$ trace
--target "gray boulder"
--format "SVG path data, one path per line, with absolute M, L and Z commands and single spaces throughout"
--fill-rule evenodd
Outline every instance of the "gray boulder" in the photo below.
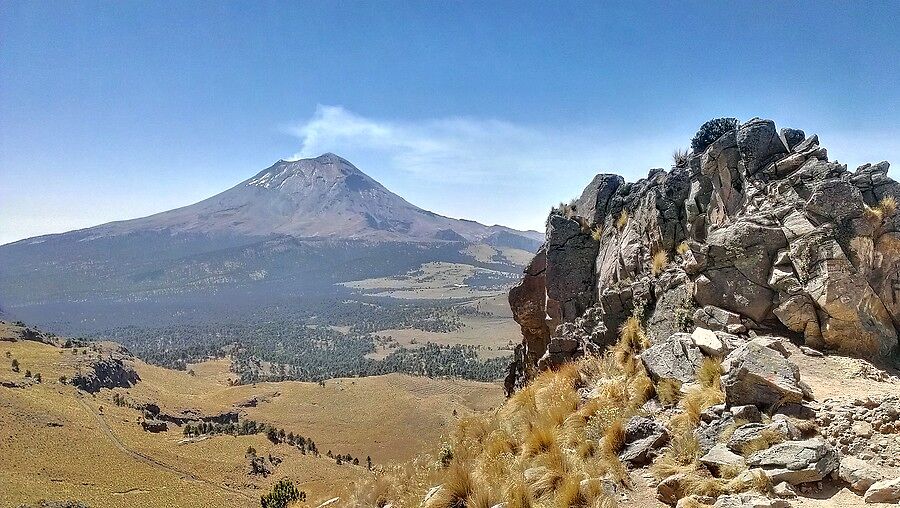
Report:
M 747 465 L 743 457 L 734 453 L 723 444 L 717 444 L 699 459 L 701 463 L 707 466 L 714 474 L 719 475 L 726 470 L 730 470 L 734 471 Z
M 803 399 L 804 391 L 800 383 L 799 369 L 777 350 L 767 346 L 768 342 L 762 339 L 754 339 L 727 355 L 723 363 L 722 383 L 726 397 L 726 403 L 730 405 L 745 405 L 752 404 L 762 408 L 770 408 L 776 405 L 787 403 L 800 403 Z
M 696 373 L 700 366 L 704 357 L 701 351 L 693 342 L 688 334 L 675 334 L 668 339 L 645 350 L 641 355 L 641 359 L 652 379 L 656 381 L 663 379 L 673 379 L 685 383 L 696 381 Z
M 839 478 L 843 481 L 849 484 L 851 489 L 858 493 L 865 493 L 873 484 L 884 479 L 883 473 L 878 469 L 866 462 L 851 456 L 841 458 L 838 474 Z
M 884 480 L 876 482 L 868 489 L 864 495 L 864 499 L 866 503 L 896 503 L 900 502 L 900 477 L 892 480 Z
M 646 464 L 652 459 L 656 451 L 663 447 L 669 441 L 669 434 L 665 427 L 651 419 L 640 417 L 633 417 L 628 420 L 625 430 L 625 448 L 620 454 L 620 460 L 634 464 Z
M 828 442 L 818 438 L 801 441 L 790 441 L 774 445 L 768 449 L 760 451 L 750 456 L 748 460 L 749 465 L 762 468 L 765 474 L 775 483 L 784 481 L 794 485 L 822 480 L 839 466 L 839 459 L 838 454 Z

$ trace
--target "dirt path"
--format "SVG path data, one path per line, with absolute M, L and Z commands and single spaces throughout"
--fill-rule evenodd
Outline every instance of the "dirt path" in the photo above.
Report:
M 149 465 L 157 469 L 180 476 L 187 481 L 202 483 L 222 492 L 228 495 L 234 495 L 239 496 L 250 501 L 257 501 L 254 497 L 240 491 L 197 476 L 190 472 L 175 467 L 160 461 L 154 458 L 130 448 L 118 438 L 106 421 L 103 415 L 99 413 L 92 408 L 84 401 L 83 396 L 80 394 L 75 398 L 83 408 L 94 416 L 98 422 L 103 433 L 122 453 L 134 459 Z

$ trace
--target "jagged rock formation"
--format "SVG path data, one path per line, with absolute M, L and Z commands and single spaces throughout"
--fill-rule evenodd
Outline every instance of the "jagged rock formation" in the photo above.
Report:
M 522 329 L 526 377 L 544 364 L 552 365 L 590 349 L 612 344 L 623 321 L 636 310 L 643 312 L 651 339 L 694 330 L 694 325 L 731 334 L 775 334 L 799 339 L 812 348 L 837 350 L 869 358 L 884 358 L 897 350 L 900 319 L 900 218 L 894 213 L 900 185 L 887 176 L 888 163 L 866 164 L 851 172 L 841 163 L 830 161 L 818 138 L 794 129 L 778 130 L 771 120 L 754 119 L 725 134 L 680 168 L 651 170 L 647 178 L 628 184 L 618 175 L 598 174 L 573 204 L 553 211 L 548 219 L 545 243 L 525 272 L 522 282 L 510 292 L 510 306 Z

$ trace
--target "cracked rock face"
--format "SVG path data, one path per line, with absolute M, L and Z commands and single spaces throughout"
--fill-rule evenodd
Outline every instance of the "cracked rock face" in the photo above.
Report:
M 643 309 L 653 333 L 691 332 L 695 323 L 717 331 L 739 334 L 751 332 L 801 337 L 812 348 L 837 350 L 865 358 L 885 357 L 897 350 L 900 319 L 900 214 L 882 200 L 900 200 L 900 185 L 887 176 L 889 163 L 866 164 L 851 172 L 845 165 L 830 161 L 817 136 L 794 129 L 778 129 L 771 120 L 753 119 L 719 138 L 684 167 L 651 170 L 647 178 L 629 184 L 616 175 L 598 174 L 571 208 L 553 211 L 548 220 L 545 246 L 534 261 L 544 269 L 527 271 L 522 283 L 511 291 L 510 302 L 517 321 L 521 324 L 532 372 L 559 325 L 573 323 L 581 345 L 573 356 L 590 347 L 603 347 L 614 342 L 618 329 L 635 308 Z M 591 310 L 590 320 L 578 322 Z M 663 252 L 668 262 L 660 263 Z

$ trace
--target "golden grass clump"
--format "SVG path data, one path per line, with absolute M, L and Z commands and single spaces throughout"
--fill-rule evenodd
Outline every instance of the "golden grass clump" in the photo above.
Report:
M 877 208 L 880 212 L 881 217 L 885 218 L 890 216 L 894 214 L 897 208 L 897 203 L 896 199 L 892 196 L 885 196 L 878 202 Z
M 700 467 L 698 457 L 700 449 L 699 444 L 693 431 L 675 434 L 661 456 L 656 459 L 650 467 L 651 474 L 658 480 L 662 480 L 674 474 L 695 471 Z
M 637 355 L 650 344 L 638 316 L 624 322 L 619 340 L 613 350 L 601 355 L 588 354 L 555 370 L 542 372 L 493 412 L 461 420 L 447 437 L 445 446 L 453 453 L 448 466 L 443 468 L 436 454 L 406 473 L 385 475 L 398 484 L 415 477 L 409 494 L 383 496 L 383 500 L 401 507 L 420 505 L 430 486 L 444 486 L 429 501 L 427 508 L 485 507 L 488 503 L 506 502 L 509 508 L 556 507 L 613 508 L 617 502 L 601 487 L 603 478 L 630 488 L 629 472 L 617 455 L 624 446 L 624 424 L 630 417 L 641 413 L 641 406 L 658 392 Z
M 650 270 L 651 268 L 651 274 L 655 276 L 661 273 L 665 270 L 667 266 L 669 261 L 667 252 L 663 250 L 659 250 L 652 256 Z
M 621 326 L 619 332 L 619 339 L 617 343 L 613 348 L 614 352 L 619 353 L 626 353 L 631 356 L 633 356 L 650 346 L 649 339 L 638 316 L 631 315 Z M 616 357 L 616 361 L 621 365 L 624 363 L 621 358 Z
M 623 209 L 620 214 L 615 223 L 617 230 L 622 231 L 627 223 L 629 218 L 628 212 Z
M 873 208 L 868 206 L 869 205 L 864 205 L 864 210 L 866 217 L 875 222 L 880 223 L 883 219 L 883 212 L 877 207 Z
M 609 425 L 604 433 L 603 439 L 602 441 L 605 453 L 612 455 L 616 455 L 624 448 L 625 440 L 625 428 L 622 419 L 618 418 Z
M 681 256 L 683 256 L 687 254 L 690 250 L 690 248 L 687 242 L 688 241 L 682 241 L 676 248 L 676 253 Z
M 681 399 L 681 382 L 677 380 L 667 378 L 659 381 L 655 387 L 655 392 L 661 404 L 665 406 L 673 406 Z
M 702 387 L 713 388 L 719 390 L 721 389 L 721 376 L 722 370 L 721 363 L 721 359 L 717 358 L 705 357 L 702 362 L 697 374 L 698 381 Z
M 600 225 L 595 225 L 591 230 L 591 235 L 593 239 L 593 240 L 598 242 L 601 240 L 603 232 L 603 227 Z

